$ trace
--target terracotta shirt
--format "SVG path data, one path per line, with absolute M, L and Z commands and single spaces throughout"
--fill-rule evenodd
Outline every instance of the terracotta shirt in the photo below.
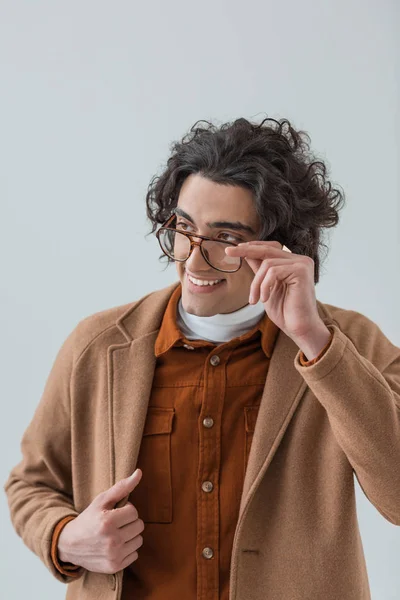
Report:
M 190 600 L 229 600 L 230 559 L 245 473 L 260 402 L 273 349 L 279 329 L 265 314 L 252 330 L 228 342 L 216 344 L 203 340 L 187 340 L 177 327 L 176 315 L 181 289 L 179 285 L 169 300 L 155 345 L 156 367 L 137 465 L 143 472 L 142 479 L 129 498 L 144 523 L 143 544 L 138 550 L 138 559 L 125 568 L 121 600 L 175 600 L 178 596 Z M 53 532 L 52 559 L 59 570 L 70 575 L 79 567 L 58 561 L 57 540 L 63 527 L 74 515 L 60 521 Z M 312 365 L 326 352 L 333 337 L 314 359 L 308 362 L 302 352 L 299 359 L 303 365 Z

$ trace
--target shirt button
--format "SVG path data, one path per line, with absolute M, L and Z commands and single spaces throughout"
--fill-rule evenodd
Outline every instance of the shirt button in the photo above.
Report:
M 206 482 L 203 482 L 202 487 L 203 491 L 207 492 L 211 492 L 213 490 L 213 486 L 212 482 L 208 481 L 204 481 Z
M 208 417 L 203 419 L 203 423 L 204 427 L 209 428 L 211 428 L 213 426 L 214 422 L 215 421 L 211 418 Z
M 205 547 L 202 552 L 203 557 L 204 557 L 208 559 L 212 558 L 214 554 L 212 548 L 208 547 Z
M 215 355 L 214 355 L 210 357 L 210 362 L 212 366 L 216 366 L 220 363 L 220 359 L 219 356 Z

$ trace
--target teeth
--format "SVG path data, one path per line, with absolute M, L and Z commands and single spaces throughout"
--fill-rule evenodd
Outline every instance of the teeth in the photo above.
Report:
M 203 286 L 210 285 L 214 285 L 223 280 L 215 280 L 211 281 L 201 280 L 195 279 L 190 276 L 188 276 L 189 280 L 196 285 Z

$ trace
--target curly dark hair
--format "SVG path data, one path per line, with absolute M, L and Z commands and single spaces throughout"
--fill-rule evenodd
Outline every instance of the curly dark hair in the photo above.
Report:
M 310 256 L 314 260 L 315 284 L 319 282 L 321 255 L 321 247 L 328 248 L 321 240 L 321 229 L 337 226 L 339 219 L 338 212 L 344 203 L 344 193 L 335 188 L 327 178 L 328 170 L 323 161 L 317 160 L 310 150 L 310 136 L 304 131 L 296 131 L 287 119 L 278 120 L 266 117 L 259 125 L 242 118 L 217 126 L 205 120 L 197 121 L 182 139 L 171 144 L 171 154 L 163 173 L 152 178 L 146 194 L 146 213 L 153 226 L 148 236 L 170 216 L 177 205 L 181 187 L 184 181 L 190 174 L 197 173 L 218 184 L 241 186 L 248 189 L 253 193 L 256 209 L 261 221 L 261 228 L 257 240 L 277 240 L 288 247 L 293 253 Z M 172 260 L 162 253 L 159 258 L 166 258 L 169 265 Z

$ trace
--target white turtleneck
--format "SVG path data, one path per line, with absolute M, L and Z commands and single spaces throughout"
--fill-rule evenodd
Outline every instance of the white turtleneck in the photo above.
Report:
M 221 343 L 229 341 L 234 338 L 240 336 L 249 331 L 258 323 L 265 313 L 264 305 L 260 301 L 253 305 L 248 303 L 243 307 L 233 312 L 224 314 L 216 314 L 212 316 L 200 316 L 189 313 L 183 308 L 181 297 L 178 302 L 177 321 L 177 325 L 188 340 L 202 339 L 216 343 Z

